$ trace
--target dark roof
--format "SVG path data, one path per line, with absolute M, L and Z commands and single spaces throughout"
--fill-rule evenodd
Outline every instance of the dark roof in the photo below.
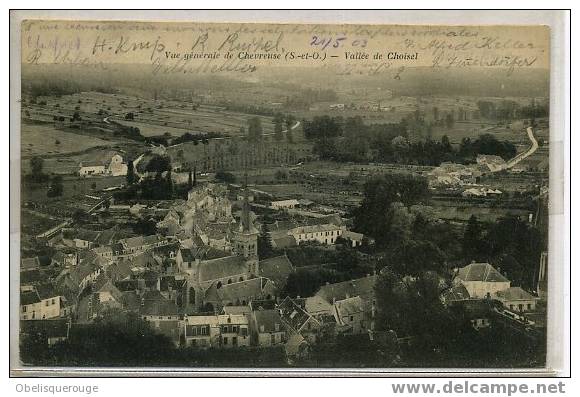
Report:
M 466 300 L 461 302 L 463 306 L 466 317 L 471 319 L 482 318 L 486 318 L 491 315 L 492 307 L 490 303 L 484 300 Z
M 121 293 L 120 302 L 125 310 L 136 312 L 140 310 L 141 304 L 141 298 L 137 295 L 136 291 L 126 291 Z
M 85 229 L 79 228 L 74 229 L 68 229 L 63 232 L 64 236 L 71 239 L 77 239 L 90 242 L 96 242 L 102 232 Z
M 160 285 L 160 291 L 168 291 L 170 287 L 173 290 L 178 290 L 183 288 L 186 284 L 187 283 L 185 279 L 176 279 L 175 276 L 167 275 L 159 277 Z
M 137 279 L 128 279 L 124 280 L 120 280 L 115 282 L 115 286 L 122 292 L 127 291 L 133 291 L 138 289 L 139 283 Z
M 118 301 L 121 299 L 121 293 L 118 289 L 108 277 L 102 272 L 95 280 L 92 287 L 92 292 L 109 292 L 114 299 Z
M 250 303 L 251 310 L 266 310 L 275 309 L 276 307 L 276 301 L 271 299 L 272 300 L 268 300 L 264 299 L 265 300 L 252 300 Z
M 266 286 L 269 280 L 261 277 L 242 281 L 234 282 L 230 284 L 224 284 L 221 288 L 217 289 L 217 296 L 222 300 L 226 300 L 235 302 L 237 300 L 241 300 L 251 298 L 261 298 L 263 290 Z
M 509 280 L 505 277 L 498 271 L 492 266 L 488 263 L 472 263 L 460 269 L 456 277 L 464 281 L 474 281 L 497 282 L 509 282 Z
M 508 289 L 496 292 L 495 296 L 496 295 L 498 299 L 509 301 L 522 300 L 531 300 L 536 299 L 535 297 L 520 287 L 510 287 Z
M 100 245 L 109 245 L 113 243 L 118 233 L 118 229 L 116 226 L 109 229 L 102 231 L 97 238 L 95 242 L 99 244 Z
M 285 286 L 289 275 L 294 271 L 294 267 L 289 259 L 286 255 L 275 257 L 259 261 L 259 267 L 261 276 L 265 277 L 273 281 L 276 286 L 281 289 Z
M 20 305 L 27 305 L 34 304 L 40 302 L 40 298 L 35 290 L 31 290 L 33 291 L 25 291 L 20 293 Z
M 146 291 L 141 298 L 141 308 L 140 313 L 143 315 L 166 316 L 173 315 L 177 315 L 180 313 L 179 309 L 175 303 L 167 299 L 161 295 L 159 291 Z
M 199 281 L 208 281 L 246 273 L 247 269 L 245 257 L 234 255 L 200 262 L 199 269 Z
M 279 306 L 281 317 L 287 325 L 291 327 L 294 331 L 299 331 L 304 325 L 311 317 L 303 308 L 292 299 L 290 297 L 286 297 Z
M 20 284 L 23 285 L 38 283 L 44 280 L 45 280 L 45 278 L 42 272 L 38 269 L 32 269 L 34 270 L 29 270 L 21 271 L 20 274 Z
M 123 259 L 118 262 L 111 264 L 106 270 L 107 275 L 112 279 L 117 280 L 123 280 L 131 275 L 131 261 Z
M 441 295 L 444 301 L 447 302 L 461 301 L 462 300 L 470 299 L 470 295 L 466 287 L 462 284 L 458 284 L 447 290 L 442 293 Z
M 331 304 L 333 300 L 342 300 L 351 297 L 360 296 L 362 299 L 367 300 L 371 299 L 374 295 L 374 287 L 377 275 L 372 275 L 365 277 L 322 286 L 316 294 L 324 298 Z
M 291 235 L 284 235 L 282 236 L 272 237 L 272 240 L 276 247 L 277 248 L 286 248 L 293 247 L 297 245 L 295 238 Z
M 185 248 L 181 248 L 180 250 L 181 256 L 184 262 L 194 262 L 198 253 L 198 252 L 191 249 Z
M 278 332 L 282 330 L 282 323 L 280 315 L 277 310 L 257 310 L 253 312 L 258 332 L 265 332 L 269 333 L 274 332 Z M 278 324 L 279 329 L 276 329 L 276 324 Z M 261 330 L 262 325 L 265 329 Z
M 52 298 L 59 296 L 60 296 L 60 294 L 56 292 L 52 284 L 46 283 L 38 285 L 37 284 L 36 288 L 38 295 L 41 300 Z

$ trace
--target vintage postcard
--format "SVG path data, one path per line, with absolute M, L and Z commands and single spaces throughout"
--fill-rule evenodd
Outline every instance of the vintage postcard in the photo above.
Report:
M 17 291 L 18 331 L 14 340 L 13 368 L 81 368 L 282 369 L 520 369 L 546 369 L 549 257 L 548 247 L 550 30 L 547 26 L 463 26 L 216 23 L 29 19 L 20 23 L 19 131 L 12 132 L 20 148 L 19 266 L 11 281 Z

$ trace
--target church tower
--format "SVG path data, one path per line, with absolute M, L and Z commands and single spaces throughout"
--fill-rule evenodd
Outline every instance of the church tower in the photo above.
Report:
M 244 185 L 244 197 L 241 218 L 239 224 L 233 234 L 233 253 L 237 255 L 242 256 L 246 259 L 248 266 L 248 273 L 254 276 L 258 276 L 258 238 L 259 232 L 254 225 L 251 217 L 248 193 L 247 183 L 245 180 Z

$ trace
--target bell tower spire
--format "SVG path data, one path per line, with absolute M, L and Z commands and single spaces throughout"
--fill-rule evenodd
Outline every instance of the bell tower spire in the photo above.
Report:
M 242 256 L 249 260 L 252 259 L 257 261 L 258 255 L 257 245 L 259 232 L 253 223 L 248 194 L 247 173 L 247 169 L 244 176 L 243 191 L 243 199 L 242 208 L 239 225 L 234 232 L 233 245 L 233 252 L 237 255 Z

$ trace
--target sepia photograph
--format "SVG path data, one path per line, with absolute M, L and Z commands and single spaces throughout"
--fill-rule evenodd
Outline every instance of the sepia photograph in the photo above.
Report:
M 248 23 L 31 18 L 22 20 L 12 43 L 19 47 L 18 111 L 10 110 L 19 128 L 10 137 L 18 152 L 19 194 L 12 223 L 19 233 L 10 278 L 17 332 L 11 334 L 11 369 L 23 371 L 39 368 L 124 368 L 204 370 L 299 369 L 412 370 L 545 370 L 548 366 L 548 303 L 554 297 L 547 284 L 555 265 L 550 253 L 550 77 L 551 29 L 540 25 L 479 25 Z

